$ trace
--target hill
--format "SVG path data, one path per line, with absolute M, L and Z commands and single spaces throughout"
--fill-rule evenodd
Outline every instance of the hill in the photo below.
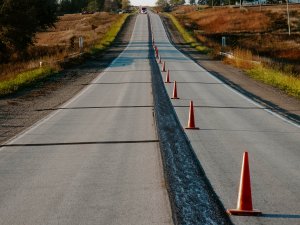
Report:
M 222 37 L 226 37 L 227 50 L 234 48 L 240 48 L 249 50 L 253 53 L 262 56 L 271 58 L 276 61 L 295 63 L 299 62 L 300 56 L 300 4 L 293 4 L 289 6 L 291 35 L 288 34 L 287 18 L 286 5 L 266 6 L 253 6 L 240 8 L 235 6 L 229 7 L 218 7 L 212 8 L 192 6 L 182 6 L 175 9 L 172 13 L 187 29 L 194 33 L 199 41 L 215 49 L 220 50 L 220 46 Z

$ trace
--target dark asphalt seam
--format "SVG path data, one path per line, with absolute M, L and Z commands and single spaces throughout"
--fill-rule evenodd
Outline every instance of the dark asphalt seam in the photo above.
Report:
M 110 70 L 105 70 L 107 71 L 103 71 L 103 73 L 118 73 L 133 72 L 149 72 L 149 70 L 122 70 L 118 71 Z
M 144 105 L 146 106 L 140 105 L 141 106 L 136 105 L 138 106 L 100 106 L 84 107 L 60 107 L 56 108 L 42 109 L 38 109 L 34 111 L 49 111 L 53 110 L 51 111 L 60 110 L 65 110 L 82 109 L 110 109 L 127 108 L 152 108 L 155 106 L 149 105 Z
M 179 225 L 214 224 L 220 225 L 223 224 L 233 224 L 226 213 L 222 204 L 212 187 L 203 170 L 181 125 L 174 109 L 164 86 L 159 67 L 154 56 L 154 51 L 151 42 L 149 41 L 149 51 L 152 80 L 152 85 L 153 91 L 155 115 L 157 124 L 157 130 L 160 141 L 160 147 L 161 151 L 165 177 L 169 194 L 173 216 L 174 224 Z M 151 30 L 150 19 L 148 15 L 149 35 L 151 41 Z
M 41 143 L 23 144 L 8 144 L 0 145 L 0 148 L 5 147 L 26 147 L 45 146 L 57 146 L 76 145 L 86 145 L 105 144 L 127 144 L 146 143 L 157 143 L 160 141 L 158 140 L 138 140 L 134 141 L 102 141 L 84 142 L 72 142 L 54 143 Z
M 195 105 L 192 107 L 197 108 L 214 108 L 221 109 L 219 108 L 224 109 L 247 109 L 262 110 L 269 109 L 271 108 L 261 107 L 247 107 L 231 106 L 205 106 Z M 190 107 L 189 105 L 183 106 L 175 105 L 172 107 L 177 108 L 188 108 Z
M 82 84 L 85 85 L 114 85 L 118 84 L 116 85 L 121 84 L 149 84 L 152 82 L 117 82 L 113 83 L 96 83 Z

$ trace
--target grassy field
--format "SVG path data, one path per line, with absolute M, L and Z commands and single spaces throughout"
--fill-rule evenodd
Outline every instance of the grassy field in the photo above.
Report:
M 6 95 L 14 92 L 21 88 L 21 87 L 30 85 L 38 80 L 50 75 L 54 72 L 60 70 L 60 64 L 70 57 L 76 57 L 80 52 L 84 52 L 88 54 L 93 54 L 106 49 L 114 40 L 127 18 L 129 14 L 111 14 L 102 12 L 104 13 L 98 13 L 86 15 L 76 14 L 62 16 L 56 24 L 56 28 L 37 34 L 37 43 L 29 49 L 30 60 L 16 61 L 6 64 L 0 64 L 0 96 Z M 84 38 L 84 48 L 80 51 L 78 41 L 80 36 Z M 40 62 L 42 62 L 42 66 L 40 69 Z
M 264 9 L 267 13 L 261 11 L 254 7 L 254 9 L 218 8 L 200 8 L 192 6 L 183 6 L 168 15 L 178 30 L 182 35 L 185 41 L 195 46 L 201 46 L 205 45 L 218 52 L 221 48 L 220 44 L 212 43 L 221 35 L 228 35 L 233 34 L 237 35 L 245 33 L 250 37 L 249 32 L 256 33 L 264 32 L 266 36 L 273 37 L 272 41 L 268 41 L 264 44 L 255 38 L 247 39 L 252 48 L 248 48 L 244 45 L 241 46 L 237 44 L 226 48 L 227 52 L 229 50 L 233 52 L 234 58 L 228 59 L 224 61 L 245 70 L 246 74 L 255 79 L 280 89 L 287 93 L 300 99 L 300 78 L 299 73 L 295 69 L 295 65 L 271 63 L 259 63 L 255 61 L 261 61 L 259 55 L 260 51 L 276 52 L 278 58 L 283 55 L 288 56 L 290 60 L 296 60 L 299 65 L 300 58 L 298 54 L 300 51 L 300 43 L 297 38 L 295 39 L 288 37 L 284 28 L 280 28 L 278 20 L 271 20 L 282 16 L 282 9 L 278 7 Z M 298 28 L 295 22 L 297 18 L 291 17 L 292 25 L 292 31 L 296 33 Z M 296 17 L 300 11 L 300 7 L 294 10 L 292 14 Z M 253 48 L 255 48 L 258 54 L 253 54 Z M 279 35 L 276 35 L 276 32 L 283 32 Z
M 292 96 L 296 97 L 300 99 L 300 81 L 299 77 L 292 73 L 289 67 L 283 69 L 281 68 L 271 67 L 262 63 L 255 61 L 253 56 L 251 52 L 246 50 L 239 49 L 235 49 L 233 53 L 234 58 L 226 58 L 225 61 L 227 63 L 235 66 L 244 70 L 246 74 L 254 79 L 270 85 L 274 87 L 278 88 L 283 91 Z
M 272 6 L 259 7 L 249 7 L 245 8 L 229 7 L 201 8 L 194 6 L 185 6 L 179 7 L 171 13 L 188 31 L 193 32 L 198 40 L 208 46 L 215 48 L 220 45 L 222 36 L 226 36 L 228 48 L 242 48 L 247 49 L 258 55 L 272 58 L 281 61 L 285 61 L 293 63 L 299 62 L 300 58 L 300 4 L 297 5 L 290 5 L 290 15 L 291 35 L 288 35 L 288 31 L 286 9 L 286 5 Z

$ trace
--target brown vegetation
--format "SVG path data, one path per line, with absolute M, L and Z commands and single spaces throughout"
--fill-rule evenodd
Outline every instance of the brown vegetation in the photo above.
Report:
M 83 14 L 85 15 L 77 14 L 67 14 L 61 17 L 59 21 L 55 25 L 55 29 L 50 30 L 46 32 L 38 33 L 36 46 L 49 46 L 62 45 L 66 46 L 70 45 L 70 39 L 75 37 L 77 38 L 83 36 L 86 43 L 90 43 L 101 37 L 109 28 L 112 22 L 114 22 L 119 16 L 115 14 L 111 14 L 104 12 L 100 13 L 90 14 Z
M 211 47 L 220 49 L 221 37 L 226 35 L 229 49 L 241 48 L 250 50 L 254 54 L 269 57 L 278 60 L 294 63 L 298 63 L 300 58 L 300 5 L 295 4 L 290 6 L 291 36 L 288 35 L 288 31 L 286 9 L 286 5 L 273 6 L 253 7 L 237 8 L 239 7 L 218 7 L 212 8 L 192 6 L 186 6 L 178 7 L 172 14 L 189 30 L 194 32 L 199 41 Z
M 113 23 L 119 19 L 120 15 L 103 12 L 98 13 L 82 15 L 80 14 L 68 14 L 60 17 L 58 22 L 55 24 L 55 28 L 50 29 L 45 32 L 38 33 L 36 37 L 36 42 L 34 46 L 29 47 L 26 55 L 18 56 L 12 56 L 10 62 L 6 64 L 0 64 L 0 81 L 6 80 L 12 78 L 19 73 L 28 70 L 39 67 L 41 60 L 44 65 L 58 66 L 59 62 L 72 55 L 77 54 L 80 52 L 78 44 L 80 36 L 84 38 L 84 49 L 89 49 L 96 41 L 102 39 Z
M 262 32 L 267 30 L 270 25 L 270 19 L 266 15 L 261 13 L 257 11 L 252 12 L 248 10 L 238 10 L 231 8 L 224 8 L 226 9 L 219 8 L 215 8 L 217 9 L 206 10 L 200 13 L 195 12 L 191 12 L 188 16 L 191 20 L 195 22 L 201 29 L 208 33 L 222 33 L 245 32 L 250 31 L 255 32 Z

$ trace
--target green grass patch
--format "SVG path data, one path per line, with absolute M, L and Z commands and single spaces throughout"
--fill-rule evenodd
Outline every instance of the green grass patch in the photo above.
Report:
M 109 30 L 104 36 L 101 40 L 99 40 L 91 50 L 92 55 L 93 54 L 102 51 L 106 49 L 112 44 L 123 25 L 130 14 L 122 14 L 119 20 L 118 20 L 113 24 Z
M 296 77 L 289 74 L 285 73 L 272 69 L 263 67 L 262 65 L 258 65 L 251 68 L 253 69 L 246 70 L 246 73 L 251 77 L 262 82 L 270 85 L 274 87 L 276 87 L 290 95 L 294 96 L 300 99 L 300 79 Z
M 48 67 L 42 67 L 44 68 L 39 68 L 32 70 L 20 73 L 15 78 L 8 80 L 0 82 L 0 96 L 2 96 L 10 94 L 15 92 L 24 87 L 29 86 L 38 81 L 55 72 L 56 71 L 52 68 Z
M 167 16 L 168 16 L 175 26 L 176 28 L 182 36 L 185 42 L 198 51 L 205 54 L 209 53 L 211 50 L 208 48 L 204 46 L 197 42 L 195 38 L 185 29 L 173 15 L 168 13 L 163 13 Z

